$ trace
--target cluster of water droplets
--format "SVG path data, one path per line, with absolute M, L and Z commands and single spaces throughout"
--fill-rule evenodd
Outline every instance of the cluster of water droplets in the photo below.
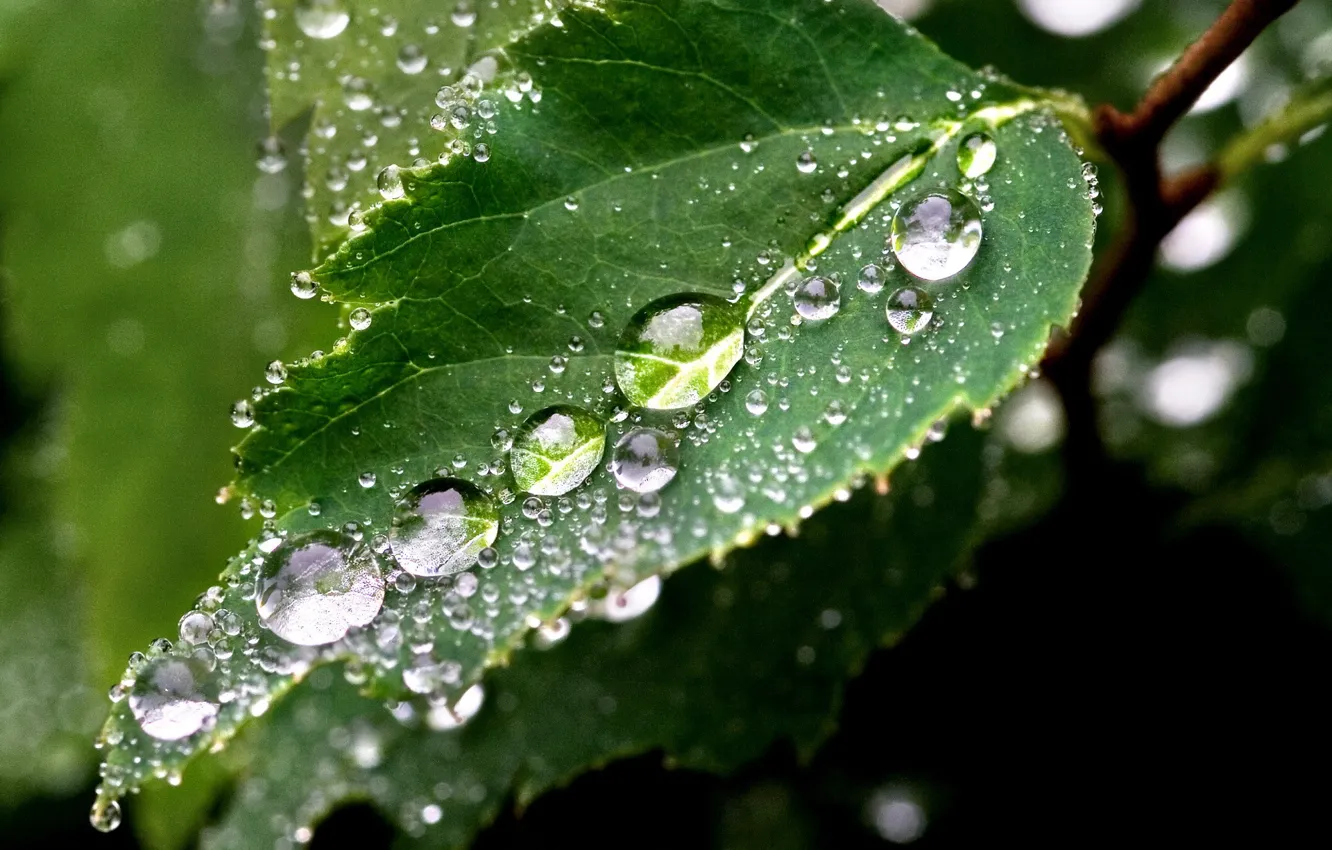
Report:
M 500 47 L 530 28 L 558 20 L 558 7 L 542 0 L 516 0 L 501 7 L 458 0 L 439 9 L 423 8 L 401 18 L 342 0 L 298 0 L 291 13 L 260 3 L 271 37 L 265 39 L 275 91 L 290 90 L 319 103 L 310 135 L 300 151 L 307 162 L 306 200 L 316 231 L 337 234 L 341 228 L 363 229 L 365 213 L 382 199 L 402 197 L 399 172 L 466 155 L 482 162 L 489 161 L 500 107 L 535 108 L 542 94 L 528 74 L 508 66 Z M 288 155 L 280 139 L 273 137 L 260 142 L 256 164 L 267 174 L 285 169 Z

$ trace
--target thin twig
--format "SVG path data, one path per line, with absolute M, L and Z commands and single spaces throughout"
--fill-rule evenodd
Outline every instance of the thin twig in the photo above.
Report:
M 1092 360 L 1113 334 L 1149 276 L 1161 240 L 1220 183 L 1220 171 L 1212 164 L 1173 178 L 1163 178 L 1160 163 L 1160 144 L 1167 131 L 1184 115 L 1208 86 L 1247 48 L 1262 31 L 1299 1 L 1295 0 L 1234 0 L 1217 20 L 1169 69 L 1156 79 L 1132 113 L 1125 114 L 1106 104 L 1095 110 L 1097 140 L 1121 172 L 1128 201 L 1126 221 L 1118 240 L 1084 289 L 1082 307 L 1069 336 L 1052 346 L 1044 362 L 1045 371 L 1061 394 L 1068 418 L 1068 438 L 1065 449 L 1071 485 L 1086 479 L 1105 463 L 1090 386 Z

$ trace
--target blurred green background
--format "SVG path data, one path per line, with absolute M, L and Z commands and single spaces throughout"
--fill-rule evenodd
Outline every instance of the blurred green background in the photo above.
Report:
M 336 337 L 334 309 L 290 297 L 285 280 L 311 253 L 300 203 L 300 163 L 272 175 L 255 168 L 256 145 L 267 133 L 257 10 L 241 0 L 0 1 L 0 567 L 0 832 L 7 846 L 188 846 L 227 778 L 226 764 L 194 767 L 180 789 L 156 788 L 131 803 L 128 829 L 100 837 L 85 820 L 97 763 L 90 743 L 126 654 L 165 634 L 255 528 L 213 498 L 229 477 L 229 404 L 259 382 L 267 360 L 298 358 Z M 1124 586 L 1090 602 L 1083 555 L 1043 527 L 997 541 L 978 555 L 979 592 L 930 613 L 918 639 L 872 663 L 859 704 L 853 691 L 842 724 L 851 731 L 874 704 L 873 676 L 916 677 L 900 701 L 910 703 L 959 668 L 951 653 L 987 628 L 1012 638 L 1062 604 L 1089 606 L 1114 630 L 1104 636 L 1057 620 L 1041 636 L 1084 658 L 1114 638 L 1124 659 L 1170 657 L 1189 670 L 1263 646 L 1253 669 L 1289 670 L 1290 680 L 1257 681 L 1280 707 L 1326 667 L 1332 612 L 1332 372 L 1325 363 L 1332 246 L 1332 151 L 1315 132 L 1202 207 L 1163 247 L 1161 265 L 1097 370 L 1105 434 L 1126 480 L 1107 483 L 1106 498 L 1169 506 L 1169 521 L 1104 528 L 1129 537 L 1144 561 L 1124 566 Z M 844 732 L 809 773 L 776 756 L 739 779 L 669 778 L 644 765 L 621 767 L 622 784 L 593 776 L 485 838 L 497 846 L 539 840 L 539 824 L 561 829 L 622 785 L 712 812 L 680 839 L 749 846 L 807 846 L 903 840 L 947 844 L 986 824 L 967 789 L 996 777 L 956 767 L 992 755 L 970 738 L 905 747 L 907 762 Z M 1225 5 L 1210 0 L 882 0 L 961 61 L 1124 107 Z M 1255 45 L 1167 140 L 1168 167 L 1196 163 L 1282 105 L 1293 88 L 1332 61 L 1332 3 L 1305 0 Z M 1001 409 L 989 441 L 1019 459 L 996 484 L 998 500 L 1058 487 L 1059 410 L 1039 381 Z M 1034 666 L 1010 680 L 1034 704 L 1050 694 L 1050 677 Z M 1111 238 L 1122 214 L 1110 167 L 1101 166 L 1107 198 L 1101 240 Z M 839 782 L 878 802 L 850 814 L 824 799 Z M 1287 643 L 1227 643 L 1275 623 L 1299 624 Z M 1125 660 L 1118 683 L 1150 704 L 1154 686 Z M 1047 570 L 1010 566 L 1017 545 L 1041 547 Z M 1199 684 L 1196 715 L 1205 722 L 1213 691 Z M 1219 604 L 1225 618 L 1200 620 L 1199 607 Z M 1239 675 L 1218 661 L 1217 681 Z M 367 847 L 386 837 L 368 826 Z

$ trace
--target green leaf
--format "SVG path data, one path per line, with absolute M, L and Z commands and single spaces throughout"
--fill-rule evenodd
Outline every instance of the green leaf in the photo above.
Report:
M 899 471 L 889 498 L 864 493 L 815 517 L 795 540 L 775 539 L 736 554 L 723 570 L 690 570 L 668 581 L 651 611 L 625 624 L 585 621 L 564 642 L 488 678 L 481 710 L 463 729 L 435 733 L 421 715 L 398 709 L 399 720 L 326 671 L 276 709 L 271 722 L 245 743 L 254 760 L 228 811 L 203 843 L 210 850 L 258 847 L 312 828 L 343 800 L 368 799 L 423 847 L 463 847 L 513 798 L 520 807 L 587 770 L 630 755 L 658 750 L 675 766 L 729 772 L 757 757 L 779 740 L 790 740 L 805 759 L 832 733 L 844 682 L 877 646 L 894 640 L 913 624 L 969 550 L 982 484 L 979 434 L 961 428 L 945 444 L 928 449 L 919 462 Z
M 1089 263 L 1094 218 L 1077 155 L 1038 95 L 963 68 L 871 4 L 781 0 L 736 5 L 666 0 L 573 9 L 504 48 L 519 98 L 497 93 L 490 156 L 455 157 L 445 165 L 401 172 L 403 196 L 365 215 L 366 228 L 312 273 L 327 298 L 367 312 L 333 351 L 290 366 L 285 385 L 255 403 L 256 424 L 239 447 L 237 491 L 266 507 L 279 534 L 337 527 L 390 554 L 395 501 L 420 481 L 463 474 L 501 503 L 501 533 L 481 572 L 425 584 L 399 572 L 377 623 L 326 649 L 295 648 L 260 629 L 253 605 L 253 575 L 275 541 L 257 541 L 228 567 L 226 585 L 201 600 L 218 622 L 219 676 L 232 684 L 214 727 L 182 742 L 148 741 L 124 705 L 108 720 L 105 804 L 155 771 L 171 773 L 195 751 L 219 745 L 321 662 L 350 657 L 371 694 L 399 699 L 422 692 L 447 702 L 572 605 L 799 523 L 868 476 L 883 474 L 923 443 L 935 422 L 958 408 L 986 409 L 1013 387 L 1043 352 L 1051 325 L 1067 322 Z M 971 191 L 983 208 L 981 250 L 963 272 L 934 287 L 936 325 L 904 342 L 885 321 L 886 295 L 856 288 L 863 266 L 882 261 L 896 202 L 959 189 L 957 144 L 973 130 L 989 132 L 998 146 L 997 164 Z M 693 293 L 744 300 L 747 356 L 698 406 L 672 415 L 627 409 L 616 395 L 614 350 L 629 319 L 657 299 Z M 576 406 L 619 432 L 636 423 L 677 429 L 681 436 L 679 474 L 661 494 L 618 493 L 604 467 L 568 496 L 519 498 L 510 470 L 504 447 L 533 414 L 554 404 Z M 788 289 L 814 270 L 841 285 L 840 309 L 827 321 L 794 320 Z M 884 294 L 910 282 L 900 269 L 878 269 Z

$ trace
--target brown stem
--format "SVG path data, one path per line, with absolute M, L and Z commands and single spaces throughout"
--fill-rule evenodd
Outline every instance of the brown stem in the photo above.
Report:
M 1106 104 L 1095 110 L 1097 139 L 1121 172 L 1129 208 L 1122 233 L 1084 289 L 1082 307 L 1068 337 L 1051 347 L 1044 361 L 1045 371 L 1061 394 L 1068 417 L 1068 438 L 1065 449 L 1071 486 L 1086 482 L 1105 463 L 1090 389 L 1091 365 L 1096 354 L 1112 336 L 1151 272 L 1160 241 L 1219 184 L 1219 170 L 1212 164 L 1169 180 L 1162 177 L 1159 149 L 1165 133 L 1182 117 L 1213 80 L 1266 28 L 1299 0 L 1234 0 L 1214 24 L 1156 79 L 1132 113 L 1125 114 Z

